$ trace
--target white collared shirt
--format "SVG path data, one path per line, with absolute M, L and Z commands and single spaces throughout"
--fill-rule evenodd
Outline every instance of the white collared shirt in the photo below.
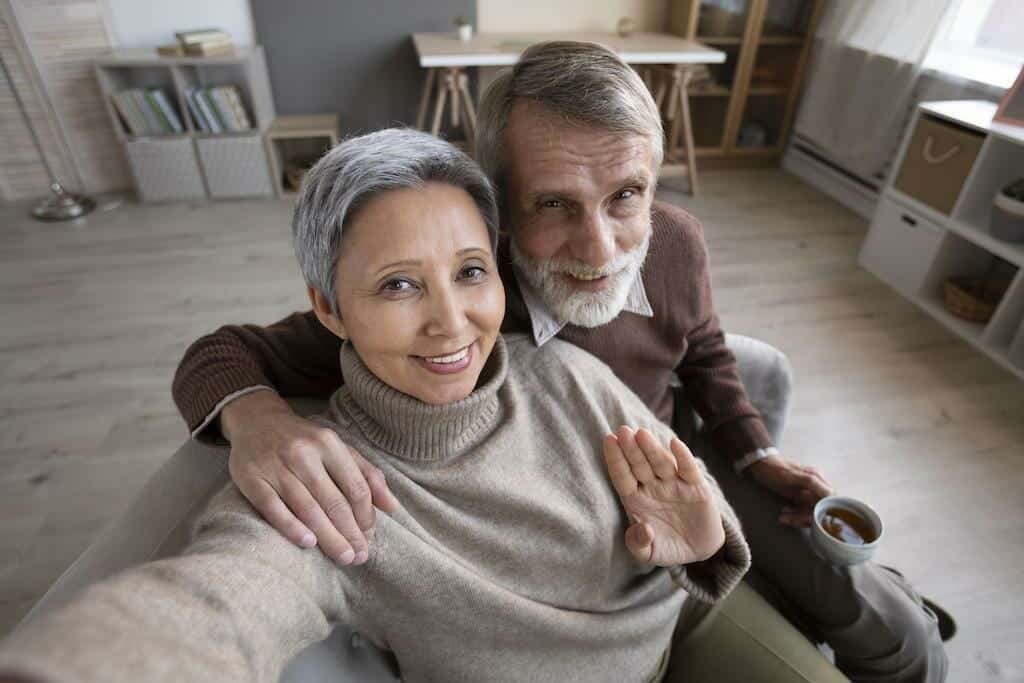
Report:
M 530 318 L 534 342 L 539 347 L 557 335 L 568 323 L 558 318 L 543 301 L 538 293 L 521 273 L 518 267 L 514 267 L 514 274 Z M 634 279 L 623 310 L 645 317 L 653 317 L 654 313 L 648 298 L 643 281 L 642 272 L 638 270 Z

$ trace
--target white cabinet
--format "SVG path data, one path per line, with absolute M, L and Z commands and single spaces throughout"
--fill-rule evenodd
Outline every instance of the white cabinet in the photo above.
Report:
M 916 186 L 933 189 L 935 184 L 894 183 L 892 176 L 884 189 L 860 254 L 860 264 L 1016 375 L 1024 380 L 1024 245 L 999 240 L 990 233 L 989 222 L 993 198 L 1006 183 L 1024 176 L 1024 128 L 991 122 L 997 105 L 983 101 L 922 102 L 900 148 L 894 168 L 903 170 L 907 152 L 914 149 L 913 141 L 920 138 L 919 128 L 943 128 L 937 122 L 960 131 L 983 136 L 981 148 L 964 181 L 948 184 L 952 197 L 914 196 Z M 949 277 L 985 275 L 997 258 L 1012 271 L 1012 282 L 990 321 L 981 325 L 956 318 L 944 309 L 942 297 L 944 283 Z M 947 212 L 936 210 L 936 206 L 953 208 Z

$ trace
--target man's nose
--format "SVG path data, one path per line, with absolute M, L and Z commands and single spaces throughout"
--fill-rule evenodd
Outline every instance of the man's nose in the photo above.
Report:
M 586 213 L 581 217 L 580 222 L 570 244 L 571 254 L 574 258 L 583 262 L 593 268 L 600 268 L 605 266 L 614 258 L 616 251 L 616 243 L 614 227 L 607 219 L 599 213 Z
M 430 308 L 426 331 L 428 335 L 455 337 L 462 332 L 467 320 L 465 307 L 453 286 L 446 286 L 441 288 L 435 288 L 430 297 Z

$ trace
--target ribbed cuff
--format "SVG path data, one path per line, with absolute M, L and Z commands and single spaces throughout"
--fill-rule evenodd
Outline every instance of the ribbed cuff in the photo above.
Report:
M 220 400 L 198 426 L 191 431 L 191 437 L 197 440 L 218 445 L 226 443 L 217 420 L 222 410 L 230 403 L 238 398 L 251 393 L 264 390 L 275 391 L 272 387 L 264 385 L 257 385 L 238 390 Z
M 730 511 L 722 516 L 723 527 L 725 532 L 725 541 L 721 549 L 713 556 L 705 561 L 672 568 L 670 574 L 675 582 L 687 591 L 690 596 L 705 603 L 714 603 L 726 597 L 739 583 L 750 567 L 751 563 L 751 554 L 738 522 L 733 516 Z

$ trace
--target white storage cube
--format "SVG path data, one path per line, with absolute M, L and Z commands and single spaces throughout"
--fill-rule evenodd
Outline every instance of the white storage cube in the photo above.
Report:
M 165 138 L 149 138 L 143 137 L 125 140 L 125 150 L 136 181 L 136 186 L 141 200 L 145 202 L 201 199 L 205 197 L 205 191 L 195 153 L 192 140 L 185 135 Z
M 261 134 L 257 130 L 253 135 L 234 136 L 198 137 L 196 142 L 211 197 L 218 198 L 269 196 L 275 194 L 268 166 L 266 151 Z
M 868 236 L 860 254 L 860 263 L 870 271 L 907 296 L 917 295 L 945 233 L 944 229 L 884 196 L 880 201 Z

